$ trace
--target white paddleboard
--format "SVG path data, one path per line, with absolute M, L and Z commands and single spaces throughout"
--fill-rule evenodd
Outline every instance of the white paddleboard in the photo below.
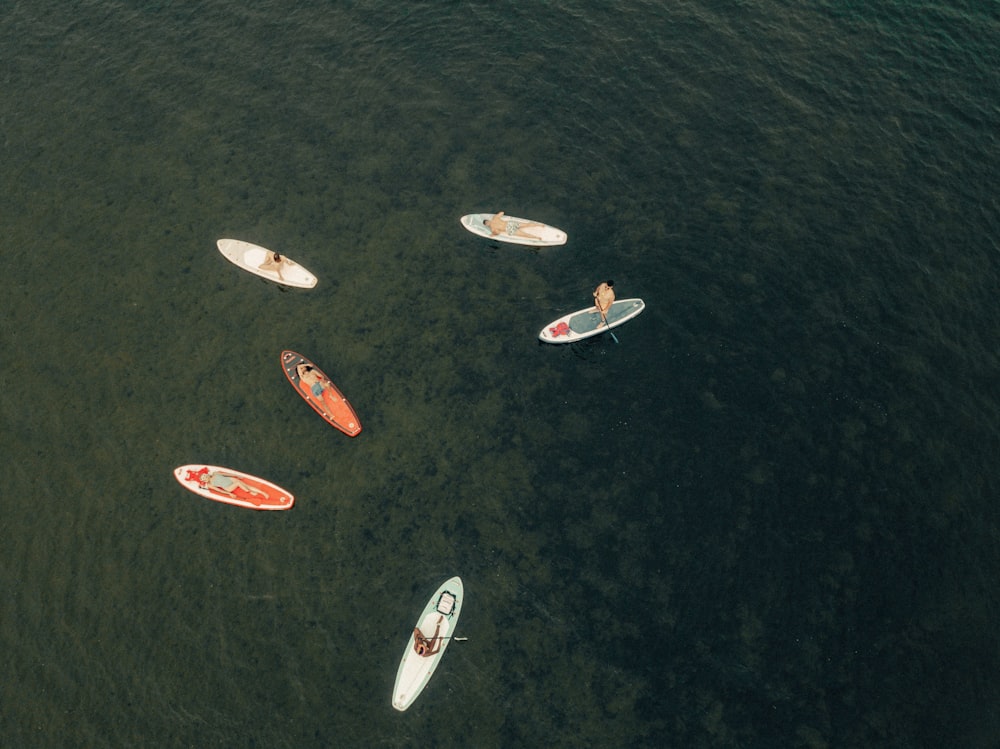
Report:
M 606 325 L 594 306 L 564 315 L 543 328 L 539 335 L 540 340 L 549 343 L 570 343 L 602 333 L 619 326 L 639 315 L 646 308 L 642 299 L 633 298 L 614 301 L 608 312 Z
M 277 270 L 260 268 L 271 255 L 271 251 L 263 247 L 240 240 L 223 238 L 216 241 L 221 254 L 240 268 L 273 282 L 299 288 L 312 288 L 316 286 L 318 278 L 309 271 L 283 254 L 279 274 Z
M 212 501 L 230 504 L 257 510 L 287 510 L 294 505 L 294 496 L 283 488 L 265 479 L 237 470 L 218 466 L 202 464 L 189 464 L 180 466 L 174 469 L 174 476 L 180 484 L 192 492 Z
M 456 576 L 443 583 L 431 597 L 418 618 L 416 626 L 425 638 L 431 640 L 437 631 L 436 640 L 440 642 L 440 648 L 430 656 L 417 654 L 415 633 L 411 632 L 397 671 L 392 701 L 392 705 L 396 710 L 404 711 L 415 701 L 429 681 L 453 636 L 464 600 L 464 589 L 460 577 Z
M 562 245 L 567 242 L 567 234 L 562 230 L 542 223 L 505 215 L 506 231 L 494 235 L 491 230 L 484 222 L 488 221 L 496 214 L 490 213 L 474 213 L 462 216 L 460 220 L 463 226 L 468 230 L 473 233 L 486 238 L 511 243 L 532 246 L 551 246 Z M 533 236 L 522 236 L 518 234 L 519 230 Z

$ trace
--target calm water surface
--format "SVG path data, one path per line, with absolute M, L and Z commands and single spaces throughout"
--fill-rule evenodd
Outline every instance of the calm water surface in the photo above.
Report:
M 168 2 L 32 0 L 0 4 L 3 249 L 7 281 L 0 305 L 0 453 L 3 457 L 0 742 L 4 747 L 983 747 L 1000 747 L 1000 522 L 998 357 L 1000 11 L 996 2 L 535 2 Z M 458 635 L 427 690 L 406 714 L 389 706 L 396 666 L 418 612 L 440 581 L 459 573 L 468 593 Z M 191 461 L 225 465 L 263 475 L 296 493 L 289 513 L 256 513 L 202 500 L 175 484 L 172 468 Z M 559 348 L 536 341 L 543 324 L 587 304 L 594 284 L 611 277 L 621 297 L 642 296 L 648 311 L 610 337 Z M 303 352 L 328 372 L 357 407 L 365 430 L 353 441 L 324 425 L 288 387 L 278 361 L 285 347 Z M 321 277 L 314 291 L 284 290 L 233 268 L 214 248 L 227 235 L 287 252 Z M 461 214 L 502 209 L 566 229 L 566 247 L 535 250 L 484 242 L 459 227 Z

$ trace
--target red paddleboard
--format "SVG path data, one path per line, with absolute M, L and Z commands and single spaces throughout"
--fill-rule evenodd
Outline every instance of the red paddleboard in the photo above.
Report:
M 341 392 L 323 372 L 312 362 L 296 352 L 286 350 L 281 353 L 281 363 L 286 376 L 296 391 L 324 420 L 350 437 L 356 437 L 362 430 L 361 424 L 354 409 Z
M 174 476 L 182 486 L 203 497 L 216 501 L 259 510 L 286 510 L 293 506 L 294 498 L 288 491 L 264 479 L 232 469 L 211 465 L 196 464 L 180 466 L 174 470 Z

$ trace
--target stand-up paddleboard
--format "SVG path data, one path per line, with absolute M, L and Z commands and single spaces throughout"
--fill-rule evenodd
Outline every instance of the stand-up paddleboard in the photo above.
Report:
M 299 394 L 324 420 L 350 437 L 355 437 L 361 432 L 362 426 L 354 409 L 341 392 L 323 372 L 312 362 L 305 357 L 293 351 L 286 350 L 281 353 L 281 363 L 287 378 Z
M 608 311 L 606 325 L 594 306 L 568 314 L 554 321 L 541 330 L 539 337 L 542 341 L 549 343 L 570 343 L 602 333 L 619 326 L 639 315 L 645 309 L 643 299 L 633 298 L 615 301 Z
M 416 627 L 422 635 L 424 642 L 418 643 L 415 631 L 411 633 L 397 671 L 393 694 L 392 705 L 396 710 L 405 711 L 416 699 L 428 683 L 453 636 L 463 604 L 464 590 L 460 577 L 456 576 L 443 583 L 429 600 L 417 621 Z M 422 655 L 417 651 L 418 645 L 425 649 L 426 654 Z
M 300 288 L 314 288 L 318 282 L 316 276 L 294 261 L 283 255 L 280 263 L 277 268 L 263 267 L 273 254 L 270 250 L 245 241 L 224 238 L 217 240 L 217 245 L 222 255 L 239 267 L 256 275 L 277 283 Z
M 174 476 L 180 484 L 194 493 L 211 500 L 257 510 L 287 510 L 294 504 L 294 496 L 286 490 L 264 479 L 233 469 L 210 465 L 198 464 L 188 464 L 174 469 Z
M 566 244 L 568 236 L 565 232 L 555 227 L 521 218 L 508 216 L 502 216 L 505 223 L 505 231 L 494 235 L 484 222 L 488 222 L 496 214 L 488 213 L 475 213 L 462 216 L 460 220 L 463 226 L 471 232 L 486 238 L 510 243 L 533 246 L 552 246 Z

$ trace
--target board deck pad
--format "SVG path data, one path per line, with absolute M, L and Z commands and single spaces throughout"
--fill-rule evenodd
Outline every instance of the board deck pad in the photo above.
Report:
M 312 361 L 294 351 L 286 350 L 281 353 L 281 364 L 287 378 L 299 395 L 328 423 L 350 437 L 356 437 L 362 429 L 360 421 L 353 407 L 343 394 L 333 383 Z M 315 387 L 311 388 L 301 381 L 298 368 L 302 363 L 313 368 L 323 386 L 318 393 Z

